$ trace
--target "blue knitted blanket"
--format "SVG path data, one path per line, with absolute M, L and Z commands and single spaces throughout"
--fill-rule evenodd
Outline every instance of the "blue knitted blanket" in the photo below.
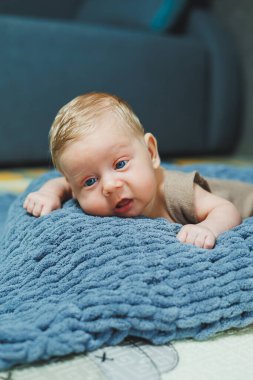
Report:
M 253 323 L 253 218 L 249 218 L 240 225 L 220 236 L 214 249 L 206 250 L 189 245 L 179 243 L 175 237 L 181 225 L 170 223 L 164 219 L 101 217 L 86 216 L 73 200 L 66 202 L 63 208 L 41 218 L 32 217 L 23 210 L 22 203 L 27 193 L 38 188 L 44 181 L 58 174 L 50 172 L 32 183 L 26 192 L 12 202 L 1 234 L 0 291 L 0 368 L 5 369 L 20 363 L 28 363 L 42 359 L 93 350 L 104 345 L 115 345 L 128 336 L 142 337 L 156 344 L 162 344 L 172 340 L 186 338 L 205 339 L 219 332 L 234 327 L 239 328 Z M 204 175 L 253 181 L 253 169 L 236 169 L 231 167 L 210 165 L 195 167 Z M 6 198 L 0 198 L 0 211 Z M 187 172 L 194 167 L 186 167 Z

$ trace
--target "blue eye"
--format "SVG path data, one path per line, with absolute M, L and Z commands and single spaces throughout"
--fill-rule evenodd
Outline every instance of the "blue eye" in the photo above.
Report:
M 115 166 L 116 169 L 120 169 L 124 168 L 128 161 L 126 160 L 122 160 L 118 162 Z
M 95 184 L 97 180 L 95 177 L 91 177 L 93 178 L 90 178 L 84 182 L 84 185 L 85 187 L 89 187 Z

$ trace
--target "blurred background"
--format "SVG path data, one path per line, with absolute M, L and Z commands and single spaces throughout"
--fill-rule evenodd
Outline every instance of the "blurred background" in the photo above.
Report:
M 223 25 L 233 38 L 236 44 L 240 58 L 243 77 L 244 77 L 244 113 L 241 127 L 243 131 L 240 142 L 237 149 L 237 153 L 253 156 L 253 51 L 252 47 L 253 27 L 252 19 L 253 17 L 253 2 L 249 0 L 240 0 L 240 2 L 233 0 L 213 0 L 210 4 L 213 13 L 219 22 Z
M 253 93 L 253 53 L 251 48 L 253 4 L 250 0 L 203 0 L 75 0 L 0 0 L 0 44 L 1 48 L 0 63 L 0 112 L 1 116 L 0 131 L 0 167 L 5 168 L 40 166 L 50 167 L 50 158 L 48 148 L 48 130 L 59 108 L 77 95 L 92 91 L 103 91 L 117 94 L 129 102 L 141 120 L 146 130 L 154 133 L 158 140 L 161 156 L 165 161 L 180 158 L 204 158 L 211 157 L 221 160 L 238 157 L 250 160 L 253 155 Z

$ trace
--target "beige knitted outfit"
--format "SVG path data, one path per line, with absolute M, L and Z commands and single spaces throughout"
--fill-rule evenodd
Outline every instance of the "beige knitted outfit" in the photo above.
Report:
M 165 189 L 165 199 L 168 211 L 174 222 L 182 224 L 194 224 L 198 223 L 195 211 L 194 202 L 194 182 L 206 190 L 212 193 L 228 200 L 235 205 L 243 218 L 245 218 L 253 215 L 253 185 L 244 182 L 233 180 L 225 180 L 205 177 L 203 177 L 196 171 L 188 173 L 177 171 L 166 170 Z

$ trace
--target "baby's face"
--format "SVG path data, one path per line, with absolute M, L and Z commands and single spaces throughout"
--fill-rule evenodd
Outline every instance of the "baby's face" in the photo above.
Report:
M 156 169 L 159 165 L 158 161 L 159 157 L 154 160 L 151 144 L 147 136 L 138 138 L 132 133 L 118 125 L 120 121 L 114 117 L 110 116 L 110 118 L 103 118 L 103 121 L 96 127 L 94 131 L 67 146 L 59 159 L 62 170 L 72 189 L 74 195 L 83 210 L 87 213 L 92 215 L 107 216 L 114 216 L 131 217 L 139 215 L 151 216 L 155 205 L 155 201 L 157 194 L 157 186 Z M 149 134 L 149 137 L 152 141 L 153 136 Z

